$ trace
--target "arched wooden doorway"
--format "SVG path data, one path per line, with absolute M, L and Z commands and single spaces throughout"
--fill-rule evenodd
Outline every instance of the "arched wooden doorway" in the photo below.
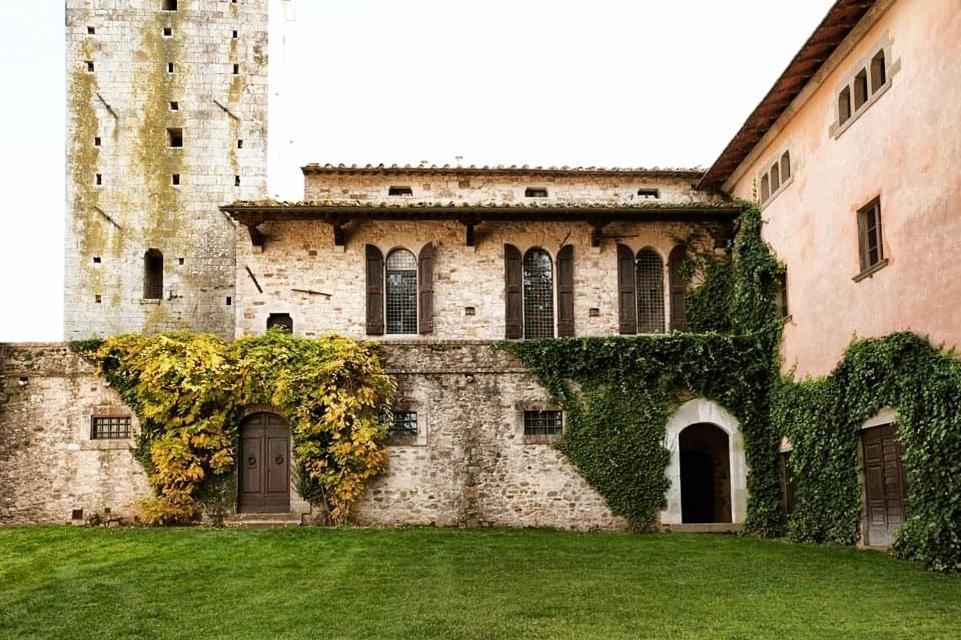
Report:
M 728 434 L 718 426 L 708 423 L 697 423 L 686 428 L 679 434 L 682 523 L 728 523 L 732 522 L 730 457 Z
M 240 453 L 238 463 L 238 513 L 285 513 L 290 511 L 290 433 L 285 421 L 275 414 L 263 412 L 249 415 L 240 426 Z

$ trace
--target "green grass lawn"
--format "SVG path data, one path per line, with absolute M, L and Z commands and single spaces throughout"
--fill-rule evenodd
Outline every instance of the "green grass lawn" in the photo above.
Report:
M 926 573 L 922 567 L 872 552 L 805 546 L 727 536 L 583 534 L 535 530 L 355 529 L 222 530 L 208 529 L 96 529 L 90 528 L 0 528 L 0 639 L 21 638 L 665 638 L 961 638 L 961 577 Z

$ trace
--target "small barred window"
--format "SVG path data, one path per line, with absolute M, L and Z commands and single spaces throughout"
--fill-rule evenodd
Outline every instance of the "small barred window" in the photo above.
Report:
M 561 435 L 563 427 L 562 412 L 558 410 L 528 410 L 524 412 L 524 435 L 529 436 L 554 435 Z
M 92 420 L 91 439 L 127 439 L 130 435 L 131 418 L 114 416 L 112 417 L 106 417 L 94 416 Z
M 417 413 L 406 411 L 397 411 L 393 412 L 391 425 L 389 431 L 389 436 L 415 436 L 418 434 Z

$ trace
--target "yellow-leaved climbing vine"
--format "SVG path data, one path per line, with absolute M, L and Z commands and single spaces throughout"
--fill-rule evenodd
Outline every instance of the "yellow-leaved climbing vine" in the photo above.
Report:
M 155 495 L 140 504 L 142 519 L 149 524 L 178 524 L 197 520 L 218 496 L 231 495 L 239 426 L 247 406 L 270 405 L 283 414 L 290 424 L 295 452 L 297 489 L 305 499 L 324 506 L 332 523 L 344 523 L 353 504 L 363 495 L 367 482 L 388 466 L 385 445 L 394 381 L 384 372 L 376 345 L 333 335 L 310 340 L 271 330 L 266 336 L 248 337 L 229 342 L 212 335 L 180 332 L 157 335 L 126 335 L 74 345 L 99 365 L 106 378 L 138 415 L 142 427 L 138 451 Z

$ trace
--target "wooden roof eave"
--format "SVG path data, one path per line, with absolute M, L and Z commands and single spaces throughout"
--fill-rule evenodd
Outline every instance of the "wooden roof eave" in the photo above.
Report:
M 389 221 L 417 221 L 456 220 L 468 227 L 468 233 L 472 233 L 475 225 L 487 222 L 513 222 L 560 221 L 585 222 L 597 227 L 616 222 L 673 222 L 733 224 L 740 212 L 740 206 L 731 203 L 699 205 L 663 205 L 643 207 L 593 206 L 547 206 L 529 207 L 507 206 L 432 206 L 414 207 L 283 205 L 272 206 L 250 205 L 229 205 L 221 207 L 222 211 L 247 228 L 254 246 L 264 247 L 265 237 L 260 227 L 265 223 L 277 221 L 319 221 L 332 225 L 336 244 L 342 246 L 344 242 L 343 226 L 350 222 L 374 220 Z

